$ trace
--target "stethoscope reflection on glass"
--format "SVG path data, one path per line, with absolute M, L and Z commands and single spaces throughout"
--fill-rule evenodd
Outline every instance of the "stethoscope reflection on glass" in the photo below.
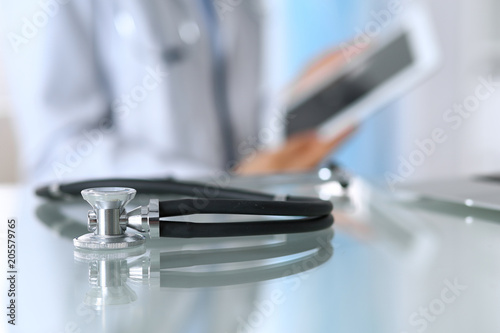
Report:
M 228 237 L 303 233 L 327 229 L 333 224 L 332 202 L 314 198 L 270 194 L 193 182 L 181 182 L 169 179 L 113 179 L 93 180 L 73 183 L 52 185 L 41 187 L 36 190 L 36 195 L 50 199 L 64 199 L 81 195 L 94 208 L 88 212 L 88 229 L 93 232 L 74 238 L 73 243 L 76 248 L 90 250 L 120 250 L 137 247 L 145 242 L 145 234 L 152 238 L 166 237 L 185 238 Z M 233 222 L 192 222 L 180 221 L 184 216 L 197 214 L 223 214 L 227 217 L 238 215 L 263 216 L 267 218 L 255 221 Z M 125 211 L 125 206 L 134 198 L 136 191 L 133 187 L 143 194 L 174 195 L 190 198 L 160 201 L 156 199 L 150 199 L 149 205 L 141 206 L 129 211 Z M 127 233 L 126 228 L 134 229 L 140 233 Z M 271 220 L 269 216 L 280 216 Z
M 291 236 L 283 240 L 261 238 L 252 246 L 241 246 L 236 247 L 217 241 L 218 247 L 214 248 L 210 242 L 192 244 L 197 249 L 167 251 L 153 248 L 146 251 L 138 249 L 133 252 L 102 252 L 98 253 L 75 250 L 74 255 L 75 261 L 88 264 L 90 289 L 85 294 L 84 304 L 101 311 L 105 306 L 131 303 L 137 299 L 136 293 L 129 287 L 128 283 L 151 288 L 202 288 L 226 286 L 253 283 L 287 277 L 312 270 L 327 262 L 332 257 L 334 250 L 331 243 L 334 234 L 332 228 L 319 231 Z M 199 267 L 206 268 L 200 271 Z

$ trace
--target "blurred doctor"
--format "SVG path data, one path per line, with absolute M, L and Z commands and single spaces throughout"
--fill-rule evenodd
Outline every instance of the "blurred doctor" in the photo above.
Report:
M 321 143 L 313 133 L 306 133 L 290 140 L 277 149 L 258 152 L 262 144 L 262 129 L 277 132 L 275 124 L 285 120 L 278 110 L 270 118 L 270 103 L 262 84 L 262 23 L 264 16 L 260 1 L 231 1 L 232 8 L 225 2 L 206 0 L 189 0 L 105 1 L 73 0 L 60 6 L 47 25 L 41 51 L 31 57 L 40 64 L 30 78 L 14 76 L 14 86 L 17 91 L 18 123 L 25 173 L 32 179 L 40 181 L 117 176 L 164 176 L 189 177 L 204 176 L 220 170 L 248 174 L 307 170 L 315 166 L 343 138 Z

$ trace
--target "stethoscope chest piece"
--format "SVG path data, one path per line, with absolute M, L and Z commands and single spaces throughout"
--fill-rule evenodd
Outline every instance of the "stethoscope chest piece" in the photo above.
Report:
M 74 245 L 76 248 L 92 250 L 112 250 L 125 249 L 138 246 L 144 244 L 145 238 L 142 234 L 126 233 L 128 219 L 123 218 L 124 208 L 135 196 L 136 192 L 135 189 L 119 187 L 103 187 L 87 189 L 81 192 L 83 197 L 94 209 L 89 211 L 88 220 L 88 229 L 93 232 L 78 237 L 73 240 Z

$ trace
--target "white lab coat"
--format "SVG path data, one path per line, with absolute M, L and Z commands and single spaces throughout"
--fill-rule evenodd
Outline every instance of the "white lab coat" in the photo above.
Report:
M 17 121 L 22 159 L 26 174 L 37 181 L 62 180 L 116 176 L 167 176 L 188 177 L 212 174 L 218 170 L 226 170 L 222 140 L 213 100 L 209 40 L 197 0 L 110 0 L 106 1 L 72 0 L 59 6 L 58 11 L 43 28 L 44 35 L 31 56 L 37 65 L 29 77 L 13 74 L 15 104 L 18 108 Z M 251 145 L 255 145 L 263 102 L 261 87 L 261 13 L 257 1 L 242 1 L 229 8 L 218 8 L 227 58 L 228 97 L 235 137 L 235 145 L 241 158 Z

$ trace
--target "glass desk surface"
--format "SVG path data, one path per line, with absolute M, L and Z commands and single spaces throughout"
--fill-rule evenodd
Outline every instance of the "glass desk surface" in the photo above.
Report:
M 53 203 L 34 197 L 32 187 L 0 187 L 3 247 L 4 251 L 2 289 L 3 326 L 7 332 L 218 332 L 459 332 L 500 332 L 500 213 L 410 197 L 397 197 L 379 190 L 360 179 L 354 179 L 347 195 L 341 196 L 338 183 L 296 178 L 293 184 L 277 178 L 233 180 L 231 186 L 240 186 L 280 193 L 315 195 L 333 200 L 335 221 L 333 229 L 304 234 L 230 238 L 147 240 L 146 246 L 135 251 L 100 254 L 75 251 L 71 239 L 87 232 L 85 215 L 90 206 L 82 200 L 68 203 Z M 8 311 L 7 222 L 8 217 L 16 217 L 16 326 L 7 324 Z M 139 196 L 129 207 L 144 199 Z M 202 216 L 196 219 L 200 222 L 210 217 Z M 212 215 L 211 220 L 225 218 Z

